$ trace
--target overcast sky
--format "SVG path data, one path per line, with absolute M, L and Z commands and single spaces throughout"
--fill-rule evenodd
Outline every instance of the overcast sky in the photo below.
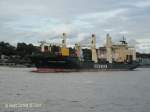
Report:
M 40 40 L 55 41 L 60 36 L 62 32 L 66 32 L 70 38 L 70 42 L 84 41 L 88 39 L 92 33 L 96 34 L 98 43 L 103 43 L 106 34 L 109 33 L 115 41 L 120 38 L 124 35 L 129 40 L 148 39 L 150 38 L 150 0 L 0 0 L 0 41 L 7 41 L 13 44 L 21 41 L 31 43 L 35 43 Z

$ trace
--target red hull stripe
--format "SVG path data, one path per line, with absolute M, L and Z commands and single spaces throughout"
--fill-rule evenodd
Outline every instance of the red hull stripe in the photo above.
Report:
M 61 68 L 53 69 L 55 68 L 36 68 L 38 69 L 31 71 L 34 72 L 43 73 L 56 72 L 64 72 L 65 70 Z

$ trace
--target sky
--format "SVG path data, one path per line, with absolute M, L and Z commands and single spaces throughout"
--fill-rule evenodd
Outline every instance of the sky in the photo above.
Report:
M 97 44 L 102 45 L 105 40 L 106 34 L 109 33 L 114 41 L 120 40 L 124 35 L 127 39 L 132 45 L 136 45 L 140 44 L 144 40 L 149 40 L 150 34 L 150 0 L 0 0 L 0 41 L 6 41 L 12 44 L 16 44 L 18 42 L 23 42 L 36 44 L 38 41 L 45 40 L 49 42 L 59 42 L 61 38 L 61 35 L 64 31 L 68 36 L 69 44 L 74 44 L 75 42 L 79 42 L 88 43 L 91 34 L 95 34 L 97 38 Z M 137 46 L 138 50 L 142 49 L 142 52 L 150 52 L 149 48 L 147 49 L 138 48 L 140 46 Z

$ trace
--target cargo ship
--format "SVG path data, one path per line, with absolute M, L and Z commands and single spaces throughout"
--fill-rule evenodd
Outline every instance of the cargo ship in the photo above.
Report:
M 96 48 L 96 38 L 95 34 L 92 34 L 90 40 L 90 45 L 81 45 L 80 43 L 76 43 L 73 47 L 67 47 L 67 37 L 66 33 L 63 33 L 62 37 L 62 41 L 59 45 L 57 44 L 49 43 L 42 41 L 40 47 L 41 52 L 37 54 L 33 54 L 31 57 L 31 61 L 35 64 L 36 68 L 35 72 L 70 72 L 91 71 L 97 71 L 126 70 L 132 70 L 136 69 L 139 65 L 136 61 L 136 52 L 134 47 L 129 46 L 125 39 L 123 38 L 124 39 L 118 42 L 120 43 L 113 43 L 110 35 L 108 33 L 106 37 L 106 42 L 104 46 L 102 47 Z

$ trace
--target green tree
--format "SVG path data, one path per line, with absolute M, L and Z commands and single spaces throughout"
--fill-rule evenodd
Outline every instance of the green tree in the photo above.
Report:
M 8 43 L 2 41 L 1 43 L 0 41 L 0 55 L 3 54 L 8 56 L 13 55 L 17 54 L 16 53 L 16 48 Z

